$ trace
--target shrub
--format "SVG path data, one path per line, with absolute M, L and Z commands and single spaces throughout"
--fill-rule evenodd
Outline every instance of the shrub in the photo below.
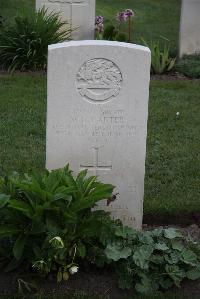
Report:
M 142 232 L 135 232 L 131 229 L 127 227 L 121 227 L 115 231 L 116 238 L 114 242 L 108 243 L 104 252 L 108 260 L 113 262 L 113 264 L 119 276 L 119 286 L 124 289 L 128 289 L 134 286 L 138 292 L 146 294 L 152 293 L 160 289 L 169 289 L 174 285 L 179 287 L 182 280 L 186 278 L 192 280 L 200 278 L 200 245 L 197 243 L 183 237 L 179 230 L 172 228 L 165 229 L 161 228 L 150 231 Z
M 42 9 L 32 15 L 16 17 L 14 24 L 7 27 L 5 26 L 0 33 L 0 65 L 9 70 L 12 71 L 17 69 L 22 71 L 27 70 L 35 70 L 42 69 L 46 68 L 47 62 L 47 53 L 48 45 L 58 43 L 70 39 L 70 30 L 67 30 L 62 27 L 67 25 L 66 22 L 61 22 L 58 14 L 54 13 L 49 14 L 48 15 L 46 9 Z
M 59 282 L 62 278 L 67 279 L 69 275 L 69 271 L 76 272 L 77 268 L 76 262 L 78 258 L 84 258 L 86 254 L 87 245 L 90 240 L 100 233 L 99 229 L 106 225 L 107 220 L 111 218 L 103 211 L 90 212 L 96 202 L 103 199 L 110 198 L 114 187 L 108 184 L 103 184 L 96 181 L 96 177 L 86 178 L 86 171 L 81 171 L 75 180 L 67 166 L 66 168 L 50 172 L 46 171 L 44 175 L 36 174 L 20 176 L 16 174 L 1 180 L 0 209 L 0 239 L 5 240 L 6 254 L 6 259 L 2 260 L 5 270 L 9 271 L 20 266 L 22 264 L 26 264 L 29 268 L 32 267 L 42 273 L 48 273 L 51 271 L 57 271 Z
M 98 267 L 104 267 L 108 265 L 116 270 L 119 278 L 119 287 L 125 289 L 134 287 L 138 292 L 148 294 L 159 289 L 168 289 L 174 285 L 179 287 L 182 280 L 187 278 L 192 280 L 200 278 L 200 244 L 184 237 L 177 229 L 171 228 L 166 229 L 162 228 L 141 232 L 122 225 L 121 221 L 111 219 L 110 214 L 100 210 L 93 211 L 92 209 L 99 200 L 108 199 L 108 203 L 116 197 L 112 195 L 114 186 L 98 182 L 94 176 L 86 177 L 87 171 L 82 171 L 74 178 L 68 166 L 63 169 L 56 170 L 51 172 L 46 171 L 44 175 L 36 174 L 19 176 L 16 172 L 13 176 L 0 179 L 0 237 L 1 241 L 0 262 L 6 272 L 23 265 L 38 271 L 44 275 L 50 272 L 57 272 L 57 281 L 67 280 L 71 274 L 77 273 L 79 264 L 94 264 Z
M 200 55 L 191 55 L 189 56 L 185 56 L 181 59 L 178 62 L 176 66 L 176 70 L 180 72 L 186 76 L 193 78 L 200 78 Z
M 174 68 L 176 62 L 176 58 L 170 58 L 169 53 L 170 52 L 169 45 L 168 45 L 165 43 L 163 47 L 164 48 L 161 48 L 160 43 L 151 41 L 149 44 L 143 39 L 142 40 L 145 46 L 149 47 L 151 51 L 151 72 L 154 74 L 161 74 L 166 73 L 170 71 Z

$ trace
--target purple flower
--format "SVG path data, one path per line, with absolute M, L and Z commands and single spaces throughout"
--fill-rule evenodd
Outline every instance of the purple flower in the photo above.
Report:
M 102 16 L 96 16 L 95 21 L 95 29 L 98 33 L 102 33 L 104 30 L 104 26 L 103 21 L 104 23 L 104 17 Z
M 134 14 L 133 10 L 129 9 L 125 9 L 127 10 L 118 13 L 116 18 L 119 22 L 123 22 L 127 21 L 127 19 L 134 16 Z
M 125 12 L 123 11 L 121 12 L 119 12 L 116 17 L 117 21 L 122 22 L 126 21 L 127 20 L 127 16 Z
M 104 21 L 104 17 L 102 16 L 96 16 L 95 21 L 95 25 L 97 25 L 101 24 L 102 25 Z
M 133 10 L 129 9 L 126 9 L 125 12 L 126 16 L 129 17 L 133 17 L 134 15 L 134 14 Z

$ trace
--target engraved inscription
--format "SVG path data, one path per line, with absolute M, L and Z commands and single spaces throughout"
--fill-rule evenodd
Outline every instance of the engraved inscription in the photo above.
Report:
M 121 72 L 116 64 L 109 60 L 101 58 L 96 58 L 88 61 L 83 64 L 79 71 L 77 75 L 77 87 L 79 91 L 80 95 L 90 102 L 103 103 L 107 101 L 113 97 L 116 97 L 119 93 L 121 88 L 122 80 L 122 76 Z
M 83 169 L 93 170 L 94 172 L 94 174 L 96 177 L 98 170 L 112 170 L 112 165 L 108 166 L 103 166 L 99 165 L 99 149 L 97 148 L 93 148 L 94 154 L 93 161 L 93 165 L 80 165 L 80 168 Z
M 69 3 L 71 4 L 76 3 L 83 3 L 86 1 L 84 0 L 48 0 L 48 2 L 55 3 Z

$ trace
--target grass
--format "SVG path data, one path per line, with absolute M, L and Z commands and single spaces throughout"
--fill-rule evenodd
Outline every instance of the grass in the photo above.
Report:
M 147 153 L 145 187 L 145 198 L 144 207 L 145 214 L 156 214 L 163 215 L 174 214 L 184 212 L 200 211 L 200 182 L 199 178 L 200 160 L 200 141 L 199 126 L 200 104 L 199 93 L 200 95 L 200 85 L 198 81 L 173 81 L 169 82 L 161 81 L 151 81 L 149 115 Z M 40 170 L 44 169 L 45 161 L 45 126 L 46 104 L 46 76 L 37 74 L 16 74 L 12 76 L 7 75 L 0 77 L 0 101 L 1 105 L 0 116 L 0 175 L 4 175 L 9 172 L 13 171 L 26 172 L 33 168 Z M 175 114 L 179 112 L 179 117 Z
M 146 166 L 145 195 L 145 212 L 152 214 L 175 214 L 178 212 L 185 212 L 200 211 L 200 181 L 199 177 L 200 161 L 200 137 L 199 130 L 200 100 L 199 96 L 200 92 L 200 86 L 199 82 L 191 81 L 175 81 L 171 82 L 153 81 L 151 85 L 149 119 L 147 157 Z M 179 117 L 175 114 L 179 112 Z
M 35 75 L 36 76 L 26 75 L 16 75 L 12 76 L 0 77 L 0 101 L 1 105 L 0 116 L 0 175 L 4 174 L 10 171 L 17 170 L 20 172 L 28 171 L 32 168 L 40 169 L 44 169 L 45 149 L 45 118 L 46 92 L 45 87 L 46 77 Z
M 110 20 L 114 20 L 116 13 L 126 8 L 131 8 L 135 11 L 134 24 L 133 40 L 137 43 L 141 43 L 141 36 L 147 41 L 159 39 L 161 36 L 166 38 L 170 40 L 171 50 L 172 54 L 176 55 L 178 47 L 179 24 L 181 0 L 169 0 L 167 1 L 159 0 L 98 0 L 96 1 L 97 5 L 96 14 L 105 16 L 106 21 Z M 0 1 L 0 13 L 4 18 L 8 22 L 12 22 L 15 15 L 23 13 L 29 13 L 34 10 L 35 5 L 33 0 L 8 0 L 4 1 Z
M 193 78 L 200 78 L 200 55 L 188 55 L 190 56 L 185 56 L 181 59 L 178 62 L 176 66 L 176 70 L 180 72 L 186 76 Z

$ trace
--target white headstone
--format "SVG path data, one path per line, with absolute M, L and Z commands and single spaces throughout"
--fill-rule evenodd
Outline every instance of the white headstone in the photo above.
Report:
M 193 54 L 200 53 L 200 0 L 182 0 L 181 20 L 180 29 L 180 56 Z
M 68 21 L 70 28 L 75 29 L 72 33 L 72 39 L 77 40 L 94 39 L 95 19 L 95 0 L 36 0 L 36 11 L 44 6 L 48 12 L 54 12 L 59 13 L 62 21 Z
M 48 69 L 48 96 L 46 165 L 49 170 L 65 166 L 69 162 L 72 169 L 77 173 L 81 170 L 88 169 L 89 175 L 97 175 L 102 182 L 114 184 L 117 199 L 108 206 L 104 200 L 100 205 L 104 209 L 112 212 L 113 218 L 120 218 L 126 224 L 141 229 L 143 210 L 143 199 L 145 164 L 147 126 L 150 68 L 150 50 L 146 47 L 130 44 L 105 41 L 75 41 L 49 46 Z

